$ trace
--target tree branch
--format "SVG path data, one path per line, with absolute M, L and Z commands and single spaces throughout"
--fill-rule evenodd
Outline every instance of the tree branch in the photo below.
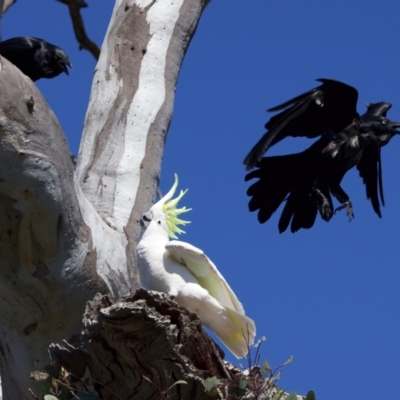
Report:
M 94 77 L 89 107 L 86 117 L 76 172 L 84 193 L 102 217 L 116 230 L 125 233 L 129 244 L 127 251 L 128 259 L 134 260 L 136 244 L 141 232 L 139 221 L 142 213 L 151 207 L 158 184 L 165 141 L 172 115 L 175 87 L 180 67 L 186 50 L 206 3 L 204 0 L 179 0 L 172 2 L 165 0 L 156 1 L 144 0 L 131 1 L 117 0 Z
M 17 1 L 15 0 L 4 0 L 2 11 L 2 15 L 4 15 L 6 13 L 10 6 L 11 6 Z
M 88 7 L 87 3 L 83 0 L 56 0 L 68 6 L 76 38 L 80 46 L 80 49 L 85 49 L 89 51 L 93 55 L 96 60 L 98 60 L 100 55 L 100 48 L 93 42 L 89 38 L 86 33 L 82 16 L 80 10 L 83 8 Z

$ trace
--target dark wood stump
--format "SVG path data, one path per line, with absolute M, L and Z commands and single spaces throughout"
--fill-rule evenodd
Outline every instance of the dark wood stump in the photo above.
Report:
M 78 379 L 82 378 L 86 369 L 89 369 L 95 391 L 101 399 L 189 399 L 220 399 L 221 392 L 216 391 L 207 392 L 203 384 L 204 379 L 216 377 L 222 382 L 231 382 L 236 380 L 238 370 L 223 361 L 224 353 L 212 340 L 204 330 L 197 315 L 181 307 L 166 294 L 139 289 L 134 293 L 114 302 L 109 297 L 98 294 L 93 301 L 88 302 L 83 321 L 84 328 L 81 336 L 61 345 L 51 345 L 50 350 L 57 367 L 62 366 Z

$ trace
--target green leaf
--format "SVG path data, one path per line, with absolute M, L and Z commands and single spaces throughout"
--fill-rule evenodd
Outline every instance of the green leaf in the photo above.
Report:
M 270 373 L 271 369 L 271 368 L 267 360 L 264 360 L 263 364 L 261 366 L 261 373 L 264 375 L 266 375 Z
M 306 396 L 306 400 L 316 400 L 316 399 L 314 391 L 310 390 L 307 394 Z
M 204 386 L 207 392 L 210 396 L 217 396 L 217 395 L 222 398 L 222 394 L 218 387 L 221 383 L 221 382 L 217 377 L 213 376 L 213 377 L 205 379 L 203 382 L 203 386 Z
M 52 395 L 45 395 L 44 398 L 44 400 L 59 400 L 58 398 Z
M 285 399 L 286 400 L 297 400 L 297 393 L 295 392 L 293 392 L 289 394 Z
M 214 377 L 209 377 L 202 382 L 207 392 L 211 395 L 216 392 L 216 390 L 217 386 L 221 384 L 221 382 L 218 378 Z
M 237 383 L 238 388 L 243 389 L 245 389 L 248 385 L 248 384 L 247 380 L 243 379 L 240 379 Z
M 291 355 L 287 361 L 286 359 L 286 362 L 282 365 L 285 366 L 289 364 L 292 363 L 292 362 L 294 358 L 295 357 Z
M 244 396 L 246 394 L 247 390 L 248 384 L 247 380 L 243 379 L 239 379 L 241 380 L 236 381 L 236 386 L 233 390 L 234 394 L 240 398 Z

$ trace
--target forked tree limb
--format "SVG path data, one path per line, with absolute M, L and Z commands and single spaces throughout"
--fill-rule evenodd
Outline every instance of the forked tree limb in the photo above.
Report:
M 83 19 L 81 13 L 81 9 L 88 7 L 87 3 L 83 0 L 56 0 L 68 6 L 70 15 L 74 30 L 76 38 L 78 42 L 81 49 L 86 49 L 93 55 L 96 60 L 98 60 L 100 55 L 100 49 L 88 36 L 86 32 Z
M 177 0 L 172 2 L 168 0 L 117 0 L 95 72 L 88 111 L 86 115 L 76 171 L 83 192 L 98 213 L 113 229 L 127 236 L 127 258 L 134 265 L 136 245 L 141 233 L 139 222 L 141 215 L 151 207 L 158 186 L 165 141 L 172 116 L 175 88 L 180 68 L 189 43 L 195 31 L 201 15 L 208 0 Z

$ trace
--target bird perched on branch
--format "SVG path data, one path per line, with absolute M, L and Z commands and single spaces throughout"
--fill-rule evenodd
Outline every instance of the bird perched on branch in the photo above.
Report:
M 387 144 L 395 134 L 399 133 L 400 123 L 389 120 L 386 115 L 392 104 L 383 102 L 367 105 L 367 112 L 360 117 L 356 110 L 358 93 L 355 88 L 337 81 L 326 79 L 319 79 L 323 84 L 268 111 L 282 111 L 272 117 L 266 124 L 267 131 L 250 152 L 244 161 L 248 169 L 257 168 L 246 175 L 245 181 L 255 178 L 260 179 L 249 187 L 247 194 L 252 197 L 249 203 L 250 212 L 258 210 L 258 220 L 262 223 L 266 222 L 284 201 L 287 200 L 279 221 L 279 232 L 285 231 L 290 223 L 292 233 L 302 228 L 308 229 L 313 226 L 318 211 L 324 220 L 329 221 L 334 213 L 331 194 L 343 205 L 336 209 L 346 208 L 350 220 L 354 216 L 350 199 L 340 184 L 347 171 L 356 166 L 366 186 L 367 198 L 371 200 L 374 211 L 381 217 L 379 196 L 384 205 L 381 160 L 381 147 Z M 314 144 L 301 153 L 271 157 L 261 157 L 268 148 L 288 136 L 304 136 L 310 138 L 320 137 Z
M 199 249 L 188 243 L 176 240 L 169 241 L 169 237 L 176 239 L 176 234 L 185 233 L 177 226 L 189 223 L 177 217 L 181 214 L 191 210 L 186 208 L 176 208 L 179 201 L 187 191 L 181 191 L 178 197 L 172 200 L 178 184 L 178 178 L 175 173 L 175 181 L 171 190 L 142 216 L 142 221 L 146 227 L 144 234 L 138 245 L 137 252 L 138 266 L 142 282 L 147 289 L 163 292 L 175 297 L 177 303 L 198 314 L 202 324 L 211 329 L 237 358 L 244 357 L 248 351 L 248 346 L 253 344 L 256 329 L 253 321 L 246 316 L 242 305 L 226 281 L 211 260 Z
M 16 37 L 0 42 L 0 54 L 22 71 L 26 75 L 34 81 L 43 78 L 54 78 L 63 72 L 69 75 L 68 67 L 73 68 L 66 53 L 61 48 L 50 43 L 42 39 L 30 37 Z

